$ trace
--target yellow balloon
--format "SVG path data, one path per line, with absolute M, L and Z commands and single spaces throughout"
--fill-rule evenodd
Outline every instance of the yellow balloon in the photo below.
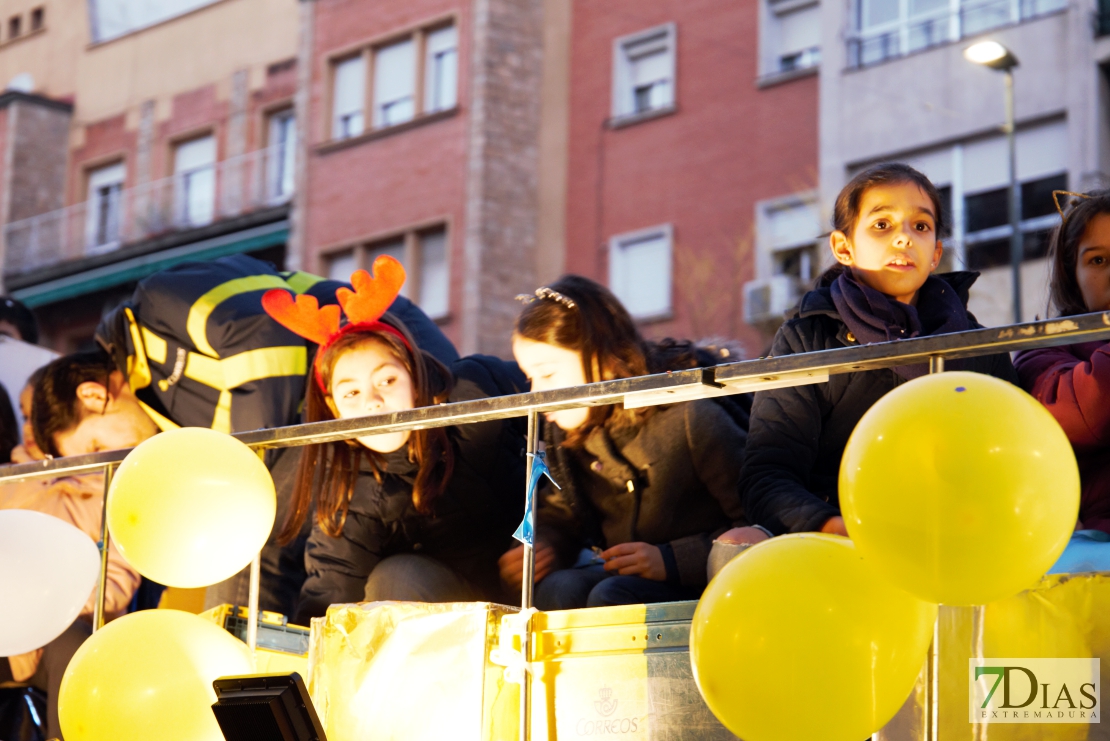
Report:
M 59 719 L 64 737 L 69 741 L 224 741 L 210 706 L 217 700 L 211 684 L 217 677 L 252 673 L 253 663 L 247 646 L 220 627 L 193 614 L 172 610 L 148 610 L 130 614 L 112 622 L 89 638 L 75 654 L 64 674 L 59 693 Z
M 1077 521 L 1080 492 L 1079 473 L 1072 448 L 1060 426 L 1040 403 L 1013 385 L 989 376 L 966 372 L 950 372 L 921 377 L 888 393 L 865 414 L 850 437 L 842 459 L 839 488 L 840 504 L 850 536 L 866 559 L 895 583 L 925 600 L 952 605 L 982 604 L 1005 598 L 1033 585 L 1050 568 L 1064 550 Z
M 710 709 L 729 730 L 746 741 L 797 741 L 801 739 L 859 741 L 881 728 L 895 715 L 911 692 L 925 660 L 937 614 L 937 606 L 918 599 L 883 580 L 866 565 L 848 538 L 809 532 L 765 540 L 728 564 L 710 583 L 698 604 L 691 627 L 690 648 L 695 680 Z
M 184 428 L 159 434 L 138 445 L 122 462 L 109 488 L 108 521 L 111 536 L 126 559 L 143 575 L 164 585 L 191 589 L 211 585 L 233 576 L 250 563 L 269 537 L 276 516 L 276 498 L 273 480 L 257 454 L 231 436 L 204 428 Z

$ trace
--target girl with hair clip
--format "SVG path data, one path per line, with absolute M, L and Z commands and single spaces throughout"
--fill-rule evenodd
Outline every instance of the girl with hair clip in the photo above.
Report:
M 903 163 L 875 165 L 853 177 L 836 198 L 830 247 L 837 264 L 818 279 L 818 287 L 805 294 L 774 337 L 771 355 L 778 356 L 969 330 L 981 327 L 967 309 L 968 293 L 978 274 L 966 271 L 933 276 L 942 257 L 945 225 L 938 191 L 924 175 Z M 827 383 L 756 392 L 741 481 L 741 491 L 746 514 L 774 534 L 813 531 L 848 535 L 838 505 L 838 472 L 848 438 L 863 414 L 889 390 L 929 372 L 925 364 L 833 375 Z M 947 369 L 978 372 L 1017 382 L 1008 354 L 950 361 Z
M 570 409 L 547 414 L 543 432 L 548 464 L 560 488 L 541 491 L 536 518 L 536 606 L 545 610 L 696 599 L 705 587 L 707 560 L 714 536 L 746 523 L 738 498 L 739 455 L 744 445 L 747 411 L 735 397 L 724 397 L 653 408 L 629 410 L 613 406 Z M 646 343 L 626 310 L 609 290 L 584 277 L 567 276 L 527 297 L 513 337 L 513 354 L 537 391 L 715 364 L 729 351 L 710 352 L 683 342 Z M 515 587 L 521 583 L 521 548 L 515 548 L 501 558 L 502 579 Z
M 302 588 L 296 621 L 324 615 L 329 604 L 381 600 L 444 602 L 501 599 L 497 563 L 523 513 L 524 439 L 513 422 L 490 422 L 369 435 L 350 440 L 306 446 L 299 465 L 293 499 L 280 538 L 284 543 L 294 539 L 313 510 L 314 521 L 304 557 L 308 577 Z M 405 277 L 401 264 L 384 255 L 374 262 L 374 277 L 360 270 L 351 277 L 355 292 L 340 287 L 336 294 L 348 321 L 341 327 L 339 306 L 318 307 L 315 297 L 274 289 L 263 296 L 263 307 L 277 322 L 319 345 L 305 393 L 305 422 L 388 414 L 440 403 L 470 400 L 520 391 L 524 379 L 503 361 L 476 355 L 459 360 L 449 369 L 417 346 L 405 326 L 385 311 L 398 294 Z
M 1073 446 L 1080 469 L 1082 486 L 1079 527 L 1110 533 L 1110 373 L 1110 342 L 1099 341 L 1023 351 L 1016 355 L 1015 364 L 1022 386 L 1046 406 L 1063 428 Z M 1051 237 L 1050 301 L 1056 314 L 1066 316 L 1110 310 L 1110 191 L 1104 190 L 1081 194 L 1058 192 L 1053 194 L 1063 219 Z

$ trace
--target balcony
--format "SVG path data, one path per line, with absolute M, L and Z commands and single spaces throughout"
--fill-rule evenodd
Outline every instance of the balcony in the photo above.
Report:
M 955 13 L 948 7 L 928 12 L 884 20 L 852 33 L 847 38 L 847 63 L 849 68 L 859 68 L 877 64 L 912 53 L 977 35 L 996 28 L 1026 21 L 1045 15 L 1065 10 L 1068 6 L 1068 0 L 963 0 Z
M 90 177 L 88 199 L 68 207 L 4 225 L 5 253 L 4 272 L 8 275 L 19 275 L 73 261 L 112 253 L 124 247 L 176 233 L 185 232 L 287 203 L 293 192 L 292 149 L 289 142 L 215 163 L 183 170 L 170 177 L 122 189 L 122 174 L 116 182 L 94 183 Z

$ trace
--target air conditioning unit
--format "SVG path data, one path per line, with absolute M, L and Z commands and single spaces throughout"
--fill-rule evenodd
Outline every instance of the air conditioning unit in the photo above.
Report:
M 781 322 L 785 312 L 794 306 L 800 295 L 799 280 L 793 275 L 776 275 L 768 278 L 750 281 L 744 284 L 744 319 L 748 324 L 755 325 Z

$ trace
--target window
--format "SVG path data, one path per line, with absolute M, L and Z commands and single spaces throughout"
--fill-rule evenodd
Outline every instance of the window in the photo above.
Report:
M 442 225 L 430 228 L 410 231 L 385 239 L 372 242 L 325 257 L 325 271 L 330 279 L 348 281 L 356 268 L 370 270 L 375 259 L 382 255 L 392 256 L 405 266 L 407 278 L 401 294 L 411 299 L 432 319 L 443 319 L 449 314 L 449 272 L 447 231 Z
M 655 110 L 666 110 L 674 107 L 675 95 L 675 24 L 663 26 L 630 36 L 617 39 L 615 43 L 612 116 L 616 118 L 641 114 Z
M 365 130 L 364 111 L 370 110 L 370 129 L 382 129 L 411 121 L 423 115 L 454 109 L 458 103 L 458 55 L 457 27 L 440 23 L 366 50 L 359 56 L 339 61 L 333 67 L 334 91 L 332 138 L 338 140 L 362 134 Z M 366 86 L 366 71 L 368 62 L 372 70 L 371 84 Z
M 774 74 L 815 67 L 820 62 L 820 7 L 817 0 L 767 0 L 767 11 L 761 37 L 763 68 L 764 74 Z
M 211 223 L 214 217 L 215 177 L 216 148 L 214 136 L 205 136 L 178 145 L 174 150 L 175 222 L 180 226 L 199 226 Z
M 44 26 L 44 17 L 45 9 L 41 7 L 32 10 L 30 16 L 30 30 L 32 32 L 41 30 Z
M 268 128 L 267 169 L 267 194 L 271 200 L 285 200 L 293 193 L 296 150 L 296 125 L 294 111 L 284 110 L 270 116 Z
M 424 86 L 425 96 L 424 108 L 426 112 L 431 112 L 453 108 L 457 101 L 457 69 L 458 65 L 457 46 L 457 31 L 453 25 L 432 32 L 427 36 L 426 45 L 425 78 Z
M 22 20 L 21 16 L 13 16 L 9 19 L 8 28 L 8 36 L 10 40 L 18 37 L 22 34 Z
M 1009 225 L 1009 188 L 1005 187 L 966 196 L 965 211 L 968 251 L 968 264 L 971 269 L 982 269 L 1010 264 L 1010 238 L 1012 231 Z M 1020 228 L 1023 235 L 1023 260 L 1039 259 L 1047 255 L 1049 233 L 1059 220 L 1052 197 L 1052 190 L 1067 190 L 1067 173 L 1060 173 L 1049 176 L 1019 183 L 1020 213 Z
M 333 128 L 332 135 L 334 139 L 345 139 L 362 133 L 364 128 L 363 108 L 365 96 L 365 64 L 362 57 L 355 57 L 339 62 L 334 69 L 333 114 Z
M 666 317 L 671 313 L 672 305 L 672 228 L 667 225 L 633 233 L 613 237 L 610 242 L 609 277 L 610 288 L 621 301 L 635 319 L 650 319 Z
M 122 190 L 125 178 L 125 165 L 121 162 L 91 170 L 88 175 L 86 210 L 86 249 L 91 252 L 105 251 L 115 247 L 119 240 Z
M 354 250 L 347 250 L 347 251 L 331 255 L 326 258 L 326 267 L 324 271 L 328 279 L 345 282 L 349 282 L 351 276 L 358 268 L 357 258 Z
M 394 125 L 411 120 L 415 114 L 415 45 L 412 38 L 374 50 L 374 88 L 373 92 L 374 108 L 373 124 L 375 128 Z
M 822 231 L 815 193 L 803 193 L 760 203 L 757 207 L 757 238 L 761 264 L 756 270 L 763 276 L 787 275 L 798 281 L 799 286 L 808 285 L 815 279 L 819 262 L 817 240 Z
M 858 66 L 876 63 L 935 45 L 973 36 L 1004 25 L 1023 21 L 1066 8 L 1069 0 L 953 0 L 858 0 L 856 7 L 856 32 L 848 38 L 849 65 Z

